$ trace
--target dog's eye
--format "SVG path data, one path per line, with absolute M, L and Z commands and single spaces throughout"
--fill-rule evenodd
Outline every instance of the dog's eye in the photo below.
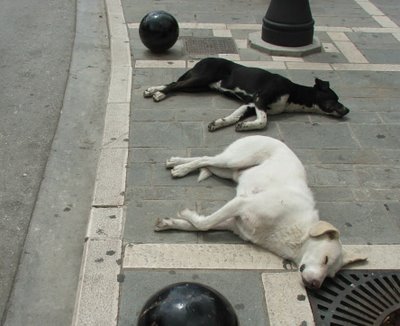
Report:
M 299 270 L 301 271 L 299 272 L 303 272 L 305 268 L 305 264 L 303 264 L 301 265 Z
M 325 265 L 328 264 L 328 256 L 326 256 L 325 259 L 324 263 Z

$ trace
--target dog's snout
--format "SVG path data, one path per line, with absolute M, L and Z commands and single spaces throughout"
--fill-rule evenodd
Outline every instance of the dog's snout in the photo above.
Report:
M 334 113 L 335 111 L 339 117 L 342 117 L 346 115 L 350 112 L 350 110 L 342 104 L 338 102 L 335 107 L 334 109 Z
M 321 285 L 321 282 L 320 281 L 315 279 L 310 281 L 306 281 L 303 277 L 303 282 L 306 287 L 310 289 L 319 289 Z
M 311 285 L 311 288 L 315 289 L 319 289 L 321 284 L 320 283 L 318 280 L 313 280 L 310 285 Z
M 340 112 L 341 116 L 343 116 L 347 115 L 350 111 L 349 109 L 343 106 L 343 107 Z

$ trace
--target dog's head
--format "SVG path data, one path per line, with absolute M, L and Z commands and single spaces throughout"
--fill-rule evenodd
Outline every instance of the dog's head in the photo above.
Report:
M 320 110 L 327 114 L 332 115 L 338 117 L 342 117 L 349 113 L 349 109 L 342 104 L 338 101 L 338 97 L 335 92 L 331 89 L 328 81 L 324 81 L 317 78 L 315 80 L 314 90 L 316 91 L 316 96 L 315 101 Z
M 299 265 L 299 269 L 303 283 L 307 288 L 319 289 L 326 277 L 334 277 L 337 272 L 344 266 L 353 262 L 367 259 L 366 257 L 362 257 L 344 250 L 339 239 L 339 231 L 329 223 L 324 221 L 320 221 L 312 226 L 309 231 L 309 237 L 303 247 L 303 254 Z

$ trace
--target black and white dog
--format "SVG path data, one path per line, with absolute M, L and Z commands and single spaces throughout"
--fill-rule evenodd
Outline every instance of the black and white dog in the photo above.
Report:
M 177 81 L 166 85 L 150 87 L 144 91 L 144 97 L 152 97 L 156 103 L 166 98 L 167 94 L 180 91 L 187 92 L 197 92 L 215 90 L 245 103 L 228 116 L 211 122 L 207 127 L 210 132 L 236 123 L 236 131 L 263 129 L 267 123 L 267 114 L 278 114 L 284 112 L 322 113 L 340 117 L 345 116 L 350 110 L 338 101 L 338 97 L 329 86 L 329 82 L 316 79 L 313 88 L 297 84 L 282 76 L 259 68 L 247 67 L 222 58 L 207 58 L 199 61 L 196 65 L 181 76 Z M 252 121 L 240 121 L 252 115 L 256 115 L 256 119 Z

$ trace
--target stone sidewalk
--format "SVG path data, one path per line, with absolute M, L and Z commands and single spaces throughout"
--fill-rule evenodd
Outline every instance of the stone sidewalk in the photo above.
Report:
M 313 319 L 308 301 L 301 299 L 306 292 L 299 285 L 297 273 L 285 269 L 286 264 L 276 257 L 243 242 L 231 234 L 223 232 L 195 233 L 173 232 L 155 233 L 152 226 L 158 217 L 174 216 L 184 206 L 209 214 L 232 197 L 235 191 L 232 183 L 211 178 L 199 184 L 195 175 L 173 180 L 163 165 L 167 157 L 176 156 L 215 154 L 236 139 L 251 134 L 262 134 L 284 140 L 305 164 L 321 217 L 339 227 L 343 244 L 368 253 L 369 262 L 353 268 L 372 269 L 400 269 L 399 251 L 400 239 L 400 167 L 400 106 L 399 102 L 400 66 L 400 10 L 389 1 L 348 0 L 334 1 L 310 1 L 315 23 L 315 34 L 322 43 L 323 52 L 302 58 L 270 56 L 248 47 L 247 36 L 260 28 L 267 6 L 263 1 L 150 1 L 143 3 L 138 0 L 115 2 L 107 0 L 111 36 L 112 72 L 103 151 L 99 169 L 75 315 L 74 325 L 134 325 L 142 306 L 149 296 L 164 286 L 175 282 L 194 281 L 210 285 L 225 295 L 235 308 L 241 325 L 312 325 Z M 282 74 L 299 83 L 312 86 L 315 76 L 328 81 L 351 112 L 344 120 L 337 120 L 326 116 L 288 114 L 270 117 L 267 130 L 237 134 L 232 126 L 211 134 L 206 130 L 209 122 L 232 111 L 239 104 L 216 94 L 183 94 L 158 103 L 142 97 L 143 90 L 149 86 L 163 84 L 174 80 L 197 61 L 210 54 L 189 52 L 184 38 L 195 40 L 202 37 L 223 38 L 234 42 L 237 50 L 213 55 L 228 58 L 250 66 L 257 66 Z M 180 26 L 180 40 L 166 55 L 156 55 L 145 49 L 138 36 L 139 22 L 146 13 L 156 9 L 166 10 L 175 16 Z

